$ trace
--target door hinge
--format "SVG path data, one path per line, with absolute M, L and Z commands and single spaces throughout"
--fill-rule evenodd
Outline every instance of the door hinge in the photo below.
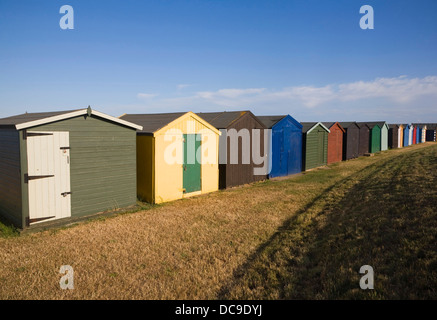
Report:
M 28 181 L 33 180 L 39 179 L 46 178 L 54 177 L 54 175 L 42 175 L 36 176 L 38 175 L 32 176 L 30 176 L 27 174 L 24 175 L 25 183 L 28 183 Z
M 37 218 L 31 219 L 28 217 L 26 218 L 27 222 L 28 227 L 31 223 L 43 221 L 49 219 L 55 218 L 55 216 L 51 216 L 49 217 Z

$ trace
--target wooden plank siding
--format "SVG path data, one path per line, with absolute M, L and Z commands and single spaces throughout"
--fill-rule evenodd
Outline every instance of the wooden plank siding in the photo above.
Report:
M 385 122 L 380 128 L 380 134 L 381 138 L 380 149 L 382 151 L 388 150 L 388 132 L 389 128 L 387 124 Z
M 343 161 L 343 135 L 345 131 L 339 124 L 338 122 L 335 123 L 329 126 L 326 122 L 324 125 L 329 128 L 330 132 L 328 135 L 327 162 L 329 164 Z
M 363 156 L 365 154 L 369 152 L 370 138 L 370 130 L 368 126 L 364 124 L 359 124 L 360 129 L 359 138 L 359 156 Z
M 227 140 L 227 163 L 225 166 L 221 165 L 219 167 L 219 188 L 227 188 L 250 183 L 267 179 L 267 175 L 254 175 L 254 168 L 263 166 L 254 164 L 252 157 L 253 152 L 252 149 L 253 129 L 257 129 L 260 130 L 260 154 L 264 155 L 267 151 L 264 146 L 264 135 L 265 127 L 257 121 L 256 121 L 254 117 L 247 113 L 233 123 L 226 129 L 234 129 L 238 132 L 243 129 L 249 130 L 250 142 L 250 164 L 242 164 L 242 139 L 239 137 L 238 150 L 238 164 L 231 164 L 231 141 L 229 137 L 220 137 L 221 139 L 226 138 Z
M 389 125 L 388 138 L 388 146 L 390 149 L 399 148 L 399 126 L 397 125 Z
M 137 142 L 136 140 L 137 148 L 137 190 L 138 198 L 142 201 L 146 201 L 150 203 L 154 203 L 154 188 L 155 180 L 154 182 L 155 174 L 154 164 L 155 150 L 155 138 L 150 135 L 141 135 L 137 134 Z
M 19 132 L 14 129 L 0 129 L 0 214 L 8 221 L 19 227 L 23 227 L 21 198 L 22 196 L 21 192 L 20 157 L 20 149 Z
M 379 126 L 375 125 L 370 131 L 370 153 L 376 153 L 381 151 L 381 129 Z
M 304 149 L 304 162 L 305 166 L 304 170 L 306 170 L 322 166 L 327 164 L 328 135 L 328 132 L 319 125 L 317 128 L 313 129 L 310 133 L 306 133 L 303 135 Z
M 355 122 L 349 123 L 343 122 L 339 124 L 344 128 L 345 132 L 343 136 L 343 160 L 348 160 L 359 157 L 359 146 L 360 128 Z
M 71 164 L 70 168 L 71 180 L 71 209 L 72 217 L 84 216 L 108 210 L 130 206 L 136 204 L 136 131 L 125 126 L 93 116 L 81 116 L 30 128 L 31 131 L 70 131 L 70 158 Z

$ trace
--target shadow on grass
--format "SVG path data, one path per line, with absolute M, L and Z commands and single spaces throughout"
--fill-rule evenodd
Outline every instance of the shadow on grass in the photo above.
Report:
M 437 148 L 426 148 L 421 150 L 400 154 L 367 167 L 328 188 L 294 216 L 283 224 L 271 238 L 260 246 L 234 274 L 232 279 L 222 287 L 218 295 L 220 299 L 437 299 L 437 237 L 437 190 L 436 182 L 437 166 Z M 363 290 L 359 289 L 360 267 L 366 264 L 371 265 L 375 272 L 375 290 Z

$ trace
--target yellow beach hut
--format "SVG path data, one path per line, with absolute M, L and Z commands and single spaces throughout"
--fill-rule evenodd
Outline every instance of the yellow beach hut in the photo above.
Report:
M 403 124 L 399 124 L 398 135 L 398 146 L 400 149 L 403 145 L 403 140 L 404 126 Z
M 118 118 L 137 124 L 143 124 L 143 130 L 137 132 L 137 193 L 140 200 L 152 203 L 161 203 L 218 190 L 219 179 L 218 160 L 219 131 L 200 117 L 190 111 L 186 113 L 139 114 L 124 114 Z

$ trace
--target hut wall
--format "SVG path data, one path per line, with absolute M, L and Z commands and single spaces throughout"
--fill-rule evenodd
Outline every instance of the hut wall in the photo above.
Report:
M 343 136 L 343 160 L 347 160 L 358 157 L 359 155 L 359 145 L 360 129 L 355 125 L 350 125 L 349 127 L 345 129 L 346 131 L 344 135 Z
M 328 132 L 319 125 L 318 127 L 314 129 L 309 133 L 304 134 L 304 138 L 303 138 L 305 146 L 304 159 L 305 166 L 305 170 L 322 166 L 327 164 L 328 133 Z
M 183 134 L 200 134 L 202 140 L 200 144 L 200 150 L 201 156 L 201 189 L 198 193 L 204 193 L 218 190 L 218 135 L 193 117 L 182 117 L 180 121 L 175 122 L 172 126 L 167 127 L 165 131 L 159 131 L 154 138 L 155 149 L 154 160 L 154 203 L 160 203 L 170 201 L 182 198 L 189 194 L 184 194 L 183 185 Z M 206 149 L 208 149 L 209 155 L 205 156 Z M 207 159 L 214 159 L 208 162 Z
M 360 127 L 359 144 L 359 156 L 363 156 L 364 154 L 369 152 L 370 136 L 370 132 L 369 128 L 365 125 L 361 125 Z
M 136 130 L 93 116 L 88 117 L 82 116 L 30 128 L 29 131 L 68 131 L 70 139 L 70 165 L 71 197 L 71 217 L 83 216 L 108 210 L 130 206 L 136 204 Z
M 219 188 L 227 188 L 263 180 L 267 179 L 267 174 L 263 175 L 254 175 L 254 168 L 261 167 L 263 165 L 255 165 L 252 158 L 253 152 L 252 148 L 253 134 L 252 129 L 260 129 L 260 147 L 258 152 L 260 156 L 265 156 L 268 151 L 264 144 L 264 127 L 256 121 L 253 117 L 247 114 L 227 128 L 227 130 L 235 129 L 238 133 L 242 130 L 248 130 L 250 141 L 249 153 L 250 164 L 242 164 L 243 157 L 242 138 L 239 138 L 238 149 L 238 164 L 231 164 L 231 145 L 232 141 L 230 136 L 222 135 L 219 139 L 227 139 L 227 158 L 226 169 L 219 171 L 220 179 L 222 183 Z
M 22 211 L 21 176 L 20 143 L 20 136 L 19 131 L 12 129 L 0 129 L 0 215 L 6 220 L 20 227 L 23 227 Z
M 327 164 L 338 162 L 342 161 L 343 155 L 342 156 L 343 150 L 343 130 L 337 125 L 339 124 L 333 124 L 330 129 L 330 133 L 328 135 L 327 161 Z

